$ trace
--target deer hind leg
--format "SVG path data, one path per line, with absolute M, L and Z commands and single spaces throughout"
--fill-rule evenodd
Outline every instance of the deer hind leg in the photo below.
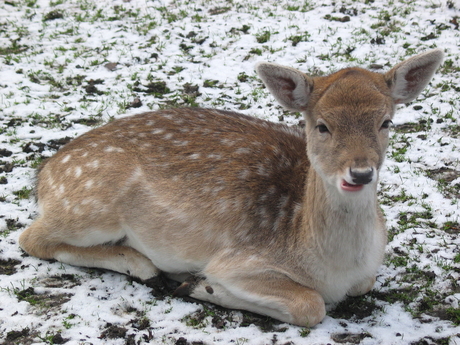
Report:
M 46 226 L 43 218 L 39 218 L 27 229 L 22 233 L 19 239 L 20 246 L 29 254 L 43 259 L 54 259 L 60 262 L 76 266 L 80 266 L 107 269 L 136 277 L 142 280 L 146 280 L 158 275 L 159 271 L 148 258 L 136 250 L 128 246 L 116 244 L 120 239 L 119 233 L 111 235 L 104 232 L 104 236 L 99 235 L 99 242 L 94 241 L 98 236 L 91 236 L 91 244 L 85 243 L 89 240 L 80 239 L 82 245 L 74 245 L 77 241 L 76 236 L 72 236 L 73 232 L 66 233 L 67 237 L 60 235 L 58 230 L 53 229 Z
M 179 296 L 187 295 L 194 298 L 213 303 L 228 308 L 245 310 L 272 317 L 279 320 L 301 326 L 313 327 L 325 318 L 325 304 L 321 295 L 314 290 L 303 286 L 280 274 L 266 273 L 258 273 L 253 276 L 247 275 L 241 275 L 241 272 L 234 272 L 231 278 L 220 275 L 215 275 L 204 278 L 191 277 L 178 287 L 174 295 Z

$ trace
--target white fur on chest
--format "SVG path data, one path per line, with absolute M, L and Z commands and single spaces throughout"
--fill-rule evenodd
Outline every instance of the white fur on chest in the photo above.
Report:
M 362 256 L 356 257 L 351 256 L 347 257 L 342 257 L 342 262 L 332 267 L 324 267 L 324 273 L 322 282 L 318 285 L 316 289 L 323 297 L 326 303 L 338 302 L 343 299 L 352 288 L 375 275 L 382 261 L 384 244 L 377 236 L 373 236 L 374 238 L 372 242 Z
M 335 217 L 330 217 L 327 221 L 326 231 L 317 239 L 315 247 L 315 272 L 310 272 L 315 282 L 315 288 L 323 297 L 327 303 L 341 301 L 353 287 L 374 276 L 382 262 L 385 244 L 385 231 L 377 213 L 376 202 L 372 194 L 366 192 L 356 198 L 352 198 L 345 203 L 339 199 L 335 206 L 337 210 Z

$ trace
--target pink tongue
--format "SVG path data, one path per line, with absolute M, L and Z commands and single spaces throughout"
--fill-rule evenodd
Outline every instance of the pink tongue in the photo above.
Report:
M 348 191 L 354 192 L 356 191 L 360 191 L 363 187 L 363 185 L 361 184 L 351 184 L 347 182 L 344 180 L 342 180 L 341 187 L 343 190 Z

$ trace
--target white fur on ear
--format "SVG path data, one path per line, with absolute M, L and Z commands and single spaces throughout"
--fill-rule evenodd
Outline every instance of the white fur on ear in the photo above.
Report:
M 259 76 L 271 93 L 280 104 L 288 110 L 299 111 L 305 110 L 311 94 L 313 86 L 313 81 L 305 74 L 295 69 L 271 63 L 261 62 L 256 65 L 256 70 Z
M 417 97 L 430 81 L 433 75 L 442 62 L 444 55 L 443 51 L 439 49 L 435 49 L 410 58 L 398 64 L 384 75 L 391 90 L 391 93 L 395 103 L 406 103 L 411 101 Z

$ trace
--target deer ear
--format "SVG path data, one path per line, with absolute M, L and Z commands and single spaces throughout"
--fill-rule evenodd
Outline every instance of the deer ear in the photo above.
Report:
M 384 75 L 386 82 L 390 88 L 392 97 L 395 103 L 406 103 L 415 99 L 428 84 L 437 68 L 439 67 L 445 54 L 439 49 L 435 49 L 415 56 L 398 64 Z
M 263 62 L 256 65 L 256 70 L 259 76 L 270 92 L 280 104 L 288 110 L 299 111 L 305 110 L 310 98 L 311 93 L 313 89 L 313 79 L 301 72 L 295 69 L 270 63 Z

